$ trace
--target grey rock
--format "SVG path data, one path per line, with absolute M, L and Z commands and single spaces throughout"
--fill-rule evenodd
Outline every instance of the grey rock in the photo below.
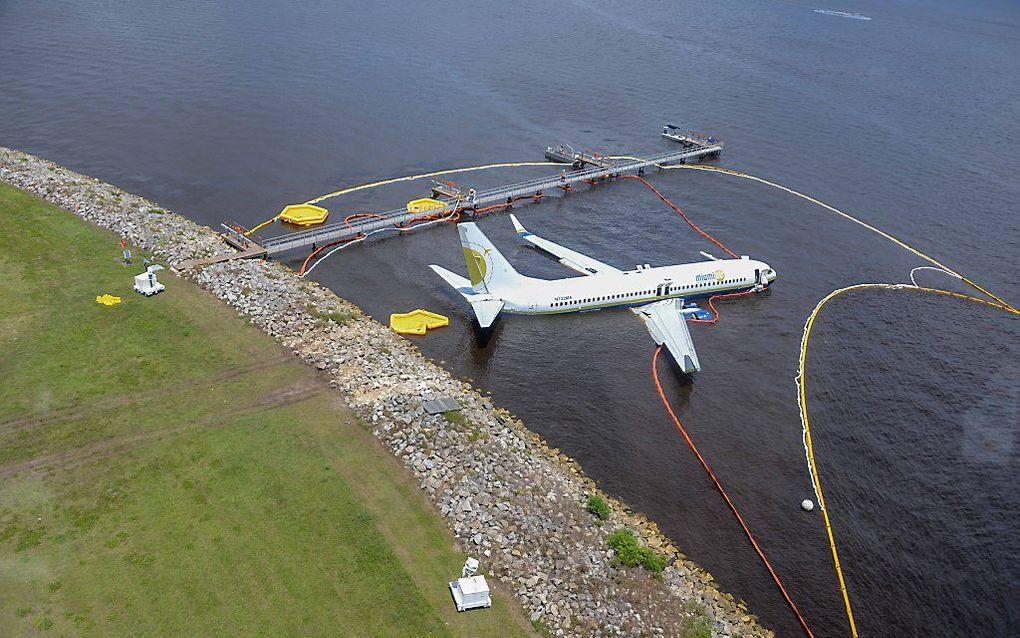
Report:
M 703 605 L 717 636 L 740 635 L 746 638 L 772 636 L 731 600 L 719 594 L 708 575 L 687 560 L 678 560 L 657 579 L 635 569 L 622 579 L 603 541 L 611 529 L 596 526 L 582 504 L 596 486 L 568 459 L 550 449 L 515 418 L 494 408 L 491 401 L 424 358 L 412 344 L 365 316 L 357 307 L 276 262 L 232 261 L 181 273 L 224 301 L 304 361 L 330 375 L 330 384 L 362 419 L 372 424 L 372 431 L 412 473 L 456 535 L 486 556 L 484 568 L 510 590 L 516 582 L 518 599 L 532 620 L 541 620 L 555 636 L 610 635 L 682 635 L 697 605 Z M 93 223 L 121 234 L 142 252 L 172 266 L 190 259 L 230 253 L 215 232 L 171 212 L 156 213 L 157 204 L 27 154 L 0 147 L 0 180 L 33 193 Z M 628 526 L 650 545 L 676 546 L 643 518 L 613 500 L 612 528 Z M 454 398 L 474 432 L 451 427 L 441 415 L 428 415 L 420 403 L 440 397 Z M 340 324 L 311 315 L 309 307 L 321 314 L 341 311 L 352 318 Z M 627 600 L 641 600 L 636 607 Z

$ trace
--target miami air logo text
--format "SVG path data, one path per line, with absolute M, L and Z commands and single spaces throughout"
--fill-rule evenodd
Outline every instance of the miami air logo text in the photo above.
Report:
M 715 271 L 714 273 L 708 273 L 700 274 L 696 275 L 695 280 L 700 283 L 707 282 L 718 281 L 722 281 L 725 279 L 725 275 L 724 271 L 720 269 Z

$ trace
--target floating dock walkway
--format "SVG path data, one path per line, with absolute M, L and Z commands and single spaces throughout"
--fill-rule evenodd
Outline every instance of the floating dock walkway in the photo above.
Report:
M 486 190 L 464 192 L 451 189 L 446 192 L 457 197 L 442 197 L 443 207 L 428 212 L 434 217 L 443 217 L 459 210 L 468 211 L 489 205 L 511 203 L 517 198 L 540 196 L 545 191 L 557 188 L 568 190 L 573 185 L 618 177 L 626 173 L 643 173 L 644 169 L 661 165 L 688 163 L 717 155 L 722 151 L 722 143 L 714 140 L 712 144 L 705 139 L 697 139 L 695 143 L 688 143 L 695 138 L 683 138 L 683 148 L 642 158 L 626 159 L 614 159 L 599 157 L 600 165 L 584 167 L 550 176 L 520 182 Z M 252 241 L 235 228 L 225 225 L 227 242 L 249 251 L 257 246 L 270 256 L 297 249 L 356 238 L 375 230 L 412 221 L 421 217 L 421 213 L 411 213 L 405 208 L 380 213 L 372 217 L 348 222 L 337 222 L 310 229 L 268 238 L 258 243 Z M 585 155 L 585 164 L 594 157 Z M 568 155 L 571 165 L 575 160 Z
M 490 205 L 509 204 L 520 198 L 539 197 L 547 190 L 558 188 L 568 192 L 573 185 L 581 183 L 593 184 L 601 180 L 616 178 L 626 173 L 643 174 L 645 168 L 694 162 L 721 154 L 724 144 L 714 138 L 690 132 L 682 132 L 672 124 L 663 129 L 663 137 L 681 143 L 680 149 L 644 157 L 615 158 L 588 152 L 577 152 L 565 146 L 546 148 L 546 157 L 572 167 L 555 175 L 529 180 L 481 191 L 466 190 L 451 183 L 433 181 L 432 192 L 443 205 L 427 212 L 431 218 L 441 218 L 461 211 L 469 213 Z M 222 223 L 224 241 L 241 252 L 233 256 L 223 256 L 210 260 L 197 260 L 194 264 L 260 256 L 271 256 L 297 249 L 356 239 L 376 230 L 397 226 L 421 219 L 422 212 L 412 212 L 404 207 L 354 220 L 347 220 L 255 241 L 247 235 L 247 231 L 236 224 Z

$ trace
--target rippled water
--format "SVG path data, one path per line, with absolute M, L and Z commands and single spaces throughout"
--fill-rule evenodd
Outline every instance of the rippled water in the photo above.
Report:
M 5 0 L 0 2 L 0 143 L 42 155 L 153 198 L 205 224 L 229 218 L 252 224 L 291 204 L 343 185 L 437 168 L 539 158 L 545 144 L 565 142 L 614 152 L 669 149 L 657 134 L 665 120 L 713 133 L 727 141 L 723 164 L 783 182 L 853 212 L 928 251 L 1015 302 L 1020 232 L 1015 209 L 1020 201 L 1020 10 L 1015 3 L 861 2 L 856 4 L 603 2 L 390 4 L 279 1 L 142 3 Z M 1015 635 L 1020 633 L 1018 323 L 977 305 L 900 293 L 866 291 L 833 301 L 818 325 L 809 364 L 809 387 L 818 458 L 861 635 Z M 797 635 L 797 626 L 731 517 L 658 404 L 649 374 L 652 345 L 643 327 L 626 310 L 541 318 L 506 317 L 485 347 L 477 344 L 465 306 L 425 265 L 435 263 L 463 271 L 456 231 L 445 227 L 340 252 L 314 276 L 378 317 L 421 306 L 452 316 L 451 326 L 417 341 L 424 353 L 479 385 L 579 462 L 605 487 L 661 523 L 685 550 L 783 635 Z M 651 177 L 657 186 L 727 244 L 775 266 L 781 277 L 769 295 L 725 304 L 719 325 L 691 327 L 705 369 L 691 381 L 666 373 L 666 389 L 679 415 L 745 515 L 819 637 L 848 634 L 819 516 L 798 509 L 811 492 L 801 444 L 794 378 L 802 322 L 818 299 L 835 287 L 861 281 L 904 281 L 916 258 L 818 208 L 762 186 L 722 175 L 675 171 Z M 640 185 L 625 181 L 518 209 L 530 229 L 620 267 L 694 260 L 708 247 Z M 560 266 L 515 243 L 508 218 L 496 214 L 481 225 L 523 272 L 561 277 Z M 403 185 L 333 202 L 334 215 L 392 208 L 423 194 L 424 185 Z M 480 188 L 543 173 L 540 168 L 466 176 L 463 183 Z M 873 20 L 838 20 L 815 9 L 855 10 Z M 922 283 L 945 284 L 936 273 L 924 272 Z

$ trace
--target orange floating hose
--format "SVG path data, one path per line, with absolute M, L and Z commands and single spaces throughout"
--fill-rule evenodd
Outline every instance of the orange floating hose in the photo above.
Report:
M 778 575 L 761 549 L 736 507 L 711 469 L 699 451 L 676 415 L 663 390 L 659 378 L 657 368 L 658 356 L 663 346 L 657 346 L 652 358 L 652 376 L 659 396 L 667 412 L 689 447 L 713 482 L 737 520 L 754 549 L 772 577 L 785 600 L 794 613 L 807 636 L 813 638 L 813 634 L 802 615 L 783 585 Z
M 687 320 L 693 323 L 698 323 L 713 324 L 717 323 L 721 315 L 714 305 L 714 301 L 718 299 L 737 298 L 747 296 L 755 292 L 754 290 L 744 291 L 724 294 L 714 295 L 708 298 L 708 305 L 713 317 L 710 319 L 689 319 Z
M 739 256 L 698 226 L 687 216 L 685 212 L 664 196 L 650 183 L 641 176 L 633 175 L 622 175 L 620 179 L 631 179 L 636 180 L 643 184 L 659 197 L 664 203 L 681 216 L 688 225 L 701 235 L 717 246 L 736 260 Z

